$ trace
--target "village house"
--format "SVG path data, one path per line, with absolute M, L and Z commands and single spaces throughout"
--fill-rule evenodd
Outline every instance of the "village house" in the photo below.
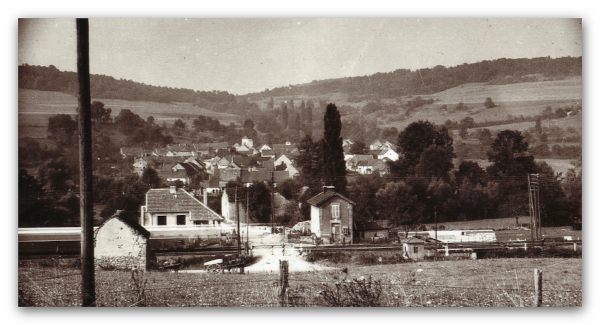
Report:
M 375 140 L 374 142 L 369 145 L 369 149 L 372 150 L 380 150 L 380 149 L 383 144 L 380 140 Z
M 169 227 L 191 227 L 201 225 L 209 225 L 214 226 L 219 224 L 224 220 L 221 216 L 183 189 L 172 186 L 170 188 L 150 189 L 146 194 L 145 205 L 141 206 L 140 224 L 146 227 L 152 226 Z
M 140 157 L 135 159 L 133 165 L 134 170 L 133 172 L 139 176 L 141 176 L 143 173 L 144 169 L 148 167 L 148 163 L 146 159 Z
M 334 188 L 330 186 L 325 186 L 323 192 L 308 200 L 307 203 L 311 205 L 311 232 L 323 240 L 323 244 L 344 244 L 353 242 L 353 210 L 354 202 L 340 194 L 336 192 Z
M 212 153 L 213 153 L 220 149 L 227 149 L 229 145 L 228 144 L 227 142 L 221 142 L 217 143 L 192 143 L 192 145 L 193 149 L 197 152 L 198 156 L 204 157 L 208 157 L 210 158 Z
M 398 161 L 398 160 L 400 156 L 398 153 L 391 149 L 385 149 L 380 152 L 377 157 L 380 160 L 388 159 L 392 161 Z
M 241 141 L 242 142 L 241 144 L 242 146 L 246 146 L 248 148 L 253 148 L 253 140 L 249 138 L 246 136 L 244 136 Z
M 103 222 L 99 228 L 94 232 L 94 260 L 96 268 L 112 268 L 129 270 L 134 268 L 143 270 L 147 269 L 151 254 L 148 242 L 151 233 L 139 224 L 124 218 L 119 217 L 120 211 Z
M 228 192 L 227 189 L 224 189 L 221 199 L 221 210 L 223 218 L 229 223 L 237 223 L 236 213 L 235 194 L 235 190 Z M 244 203 L 245 199 L 238 196 L 238 211 L 240 222 L 247 223 L 246 211 Z
M 293 178 L 300 173 L 299 172 L 293 165 L 293 164 L 292 160 L 288 157 L 286 155 L 282 154 L 274 161 L 274 165 L 276 170 L 281 170 L 288 171 L 289 173 L 289 178 Z M 282 164 L 285 164 L 285 168 L 282 169 L 278 169 L 279 166 L 282 166 Z
M 356 154 L 346 161 L 346 169 L 350 171 L 358 171 L 358 169 L 359 163 L 364 161 L 368 162 L 373 160 L 374 159 L 372 155 L 362 155 Z

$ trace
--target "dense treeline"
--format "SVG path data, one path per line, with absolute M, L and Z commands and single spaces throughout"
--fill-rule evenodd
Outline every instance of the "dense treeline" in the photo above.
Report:
M 103 75 L 90 75 L 91 97 L 96 98 L 117 99 L 137 101 L 148 101 L 165 103 L 178 102 L 184 102 L 205 105 L 216 103 L 221 104 L 235 102 L 235 96 L 224 91 L 196 91 L 189 89 L 152 86 L 130 80 L 118 79 Z M 64 92 L 76 96 L 78 87 L 77 74 L 74 72 L 60 71 L 52 65 L 48 67 L 24 65 L 18 66 L 18 88 Z
M 476 82 L 487 82 L 491 84 L 500 84 L 533 81 L 537 80 L 533 75 L 541 75 L 547 78 L 554 78 L 558 79 L 568 76 L 576 75 L 580 76 L 582 72 L 582 58 L 565 57 L 553 59 L 548 57 L 546 58 L 520 59 L 500 59 L 456 66 L 447 68 L 440 65 L 435 67 L 413 71 L 402 69 L 387 73 L 378 73 L 368 76 L 323 80 L 300 85 L 291 85 L 264 91 L 254 95 L 262 97 L 290 96 L 303 94 L 308 95 L 322 95 L 330 93 L 345 93 L 350 94 L 355 98 L 365 99 L 386 98 L 396 98 L 401 96 L 427 94 L 435 93 L 467 83 Z
M 382 176 L 377 173 L 349 178 L 344 193 L 357 204 L 354 210 L 356 220 L 369 220 L 386 219 L 406 229 L 415 229 L 422 223 L 428 223 L 434 220 L 447 221 L 472 220 L 529 215 L 528 194 L 528 173 L 540 173 L 540 193 L 542 224 L 546 226 L 570 225 L 581 220 L 582 204 L 581 186 L 582 176 L 571 169 L 566 175 L 558 174 L 545 162 L 536 162 L 524 137 L 519 131 L 504 130 L 492 138 L 491 134 L 481 135 L 488 138 L 485 157 L 493 164 L 484 169 L 476 161 L 464 160 L 457 169 L 451 160 L 456 157 L 453 138 L 445 127 L 435 125 L 426 121 L 418 121 L 411 124 L 397 135 L 397 145 L 402 156 L 398 162 L 389 162 L 390 174 Z M 323 143 L 307 137 L 298 145 L 301 153 L 296 162 L 301 176 L 293 183 L 288 183 L 282 192 L 301 203 L 299 214 L 308 220 L 310 211 L 305 201 L 321 191 L 321 186 L 331 178 L 326 172 Z

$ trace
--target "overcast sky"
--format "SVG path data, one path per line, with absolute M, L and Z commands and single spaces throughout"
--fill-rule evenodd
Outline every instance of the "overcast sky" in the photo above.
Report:
M 516 58 L 582 56 L 582 28 L 580 19 L 388 19 L 373 18 L 361 19 L 303 19 L 251 19 L 90 19 L 90 68 L 92 74 L 103 74 L 153 85 L 206 90 L 223 90 L 238 94 L 324 79 L 366 75 L 403 69 L 431 68 L 437 65 L 451 66 L 501 58 Z M 18 63 L 44 66 L 53 65 L 61 70 L 76 71 L 76 35 L 74 19 L 25 19 L 18 22 Z

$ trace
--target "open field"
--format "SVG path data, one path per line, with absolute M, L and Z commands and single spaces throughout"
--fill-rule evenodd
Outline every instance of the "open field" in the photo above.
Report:
M 491 97 L 493 101 L 498 103 L 509 102 L 535 101 L 546 100 L 556 101 L 575 100 L 581 100 L 582 96 L 582 77 L 570 77 L 563 80 L 531 82 L 518 83 L 503 85 L 491 85 L 484 83 L 473 83 L 465 84 L 431 95 L 421 96 L 424 98 L 433 98 L 440 101 L 440 104 L 454 105 L 461 101 L 467 104 L 482 104 L 487 97 Z
M 19 137 L 41 138 L 45 137 L 49 117 L 56 114 L 68 114 L 75 115 L 77 107 L 77 98 L 64 93 L 23 89 L 19 89 L 18 97 L 19 127 Z M 114 99 L 101 99 L 93 98 L 92 101 L 102 101 L 107 108 L 112 108 L 112 118 L 116 117 L 122 109 L 128 109 L 145 119 L 152 115 L 155 119 L 155 123 L 161 125 L 165 121 L 169 126 L 177 119 L 183 119 L 190 127 L 191 123 L 187 123 L 187 119 L 193 119 L 200 115 L 218 119 L 223 124 L 227 125 L 231 122 L 241 123 L 240 117 L 236 115 L 211 111 L 203 108 L 195 107 L 188 103 L 174 103 L 138 102 Z
M 290 265 L 288 304 L 300 306 L 328 306 L 320 293 L 324 291 L 332 292 L 338 286 L 365 283 L 372 285 L 370 290 L 380 292 L 375 304 L 383 306 L 494 306 L 502 307 L 534 306 L 533 268 L 543 270 L 543 306 L 582 306 L 582 259 L 536 258 L 527 259 L 472 260 L 410 263 L 366 266 L 340 265 L 326 271 L 294 272 Z M 142 277 L 143 281 L 132 279 L 132 273 L 124 271 L 96 271 L 97 305 L 102 306 L 278 306 L 276 283 L 280 275 L 276 273 L 225 274 L 146 272 Z M 80 272 L 67 260 L 20 260 L 19 265 L 19 291 L 22 304 L 38 306 L 78 306 L 80 302 Z

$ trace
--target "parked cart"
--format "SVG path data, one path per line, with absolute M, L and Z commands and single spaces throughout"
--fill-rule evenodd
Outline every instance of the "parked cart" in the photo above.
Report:
M 241 274 L 243 269 L 251 260 L 251 258 L 247 256 L 239 256 L 227 255 L 222 259 L 217 259 L 204 263 L 207 273 L 217 273 L 219 272 L 224 273 L 225 270 L 231 272 L 232 269 L 238 269 Z

